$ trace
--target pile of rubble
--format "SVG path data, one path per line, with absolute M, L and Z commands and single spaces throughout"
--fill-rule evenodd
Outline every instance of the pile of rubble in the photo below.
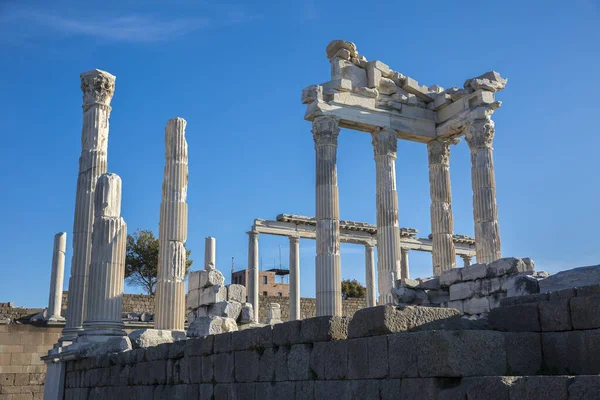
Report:
M 240 329 L 252 323 L 254 313 L 252 305 L 246 302 L 246 290 L 245 286 L 237 284 L 224 285 L 225 278 L 221 272 L 215 269 L 189 272 L 187 307 L 189 325 L 187 335 L 189 337 L 202 337 L 207 335 L 233 331 Z

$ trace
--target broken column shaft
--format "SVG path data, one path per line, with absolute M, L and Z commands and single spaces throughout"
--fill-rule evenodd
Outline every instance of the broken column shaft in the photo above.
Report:
M 94 215 L 94 193 L 98 178 L 107 171 L 107 150 L 109 126 L 108 122 L 111 110 L 110 104 L 115 88 L 115 77 L 107 72 L 95 70 L 81 74 L 81 89 L 83 93 L 83 124 L 81 141 L 82 145 L 82 150 L 79 162 L 79 171 L 76 196 L 73 235 L 73 252 L 71 266 L 71 276 L 69 282 L 68 303 L 66 323 L 61 341 L 72 341 L 82 329 L 82 324 L 85 313 L 85 306 L 88 272 L 91 259 L 91 239 Z
M 63 285 L 66 244 L 66 232 L 59 232 L 54 237 L 53 254 L 50 287 L 48 306 L 46 320 L 55 321 L 63 321 L 64 319 L 61 315 Z
M 290 245 L 290 251 L 289 255 L 290 257 L 289 270 L 290 274 L 289 281 L 289 321 L 299 320 L 301 316 L 300 311 L 300 261 L 299 244 L 300 240 L 299 237 L 289 237 Z
M 205 237 L 205 252 L 204 269 L 207 271 L 214 270 L 216 267 L 216 239 L 212 237 Z
M 185 312 L 185 286 L 184 282 L 187 256 L 184 244 L 187 238 L 188 208 L 186 201 L 188 182 L 188 150 L 185 135 L 186 120 L 180 118 L 174 118 L 168 121 L 165 131 L 166 159 L 162 192 L 162 201 L 160 211 L 159 236 L 159 262 L 156 289 L 155 312 L 155 329 L 174 330 L 184 330 Z

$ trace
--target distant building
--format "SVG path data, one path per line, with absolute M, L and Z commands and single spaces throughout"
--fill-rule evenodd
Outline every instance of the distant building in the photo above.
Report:
M 264 296 L 270 296 L 289 297 L 289 284 L 277 282 L 277 276 L 284 276 L 289 274 L 289 270 L 279 269 L 270 269 L 272 270 L 259 271 L 259 295 Z M 248 274 L 248 270 L 244 269 L 236 272 L 232 272 L 231 283 L 243 285 L 247 288 Z

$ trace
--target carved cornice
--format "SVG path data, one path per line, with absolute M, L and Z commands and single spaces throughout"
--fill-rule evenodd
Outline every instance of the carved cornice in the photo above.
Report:
M 379 129 L 371 134 L 372 138 L 372 144 L 374 148 L 374 152 L 375 156 L 384 155 L 388 155 L 395 156 L 397 151 L 397 141 L 396 133 L 390 130 L 386 129 Z
M 337 146 L 337 141 L 340 130 L 339 126 L 339 122 L 336 117 L 326 116 L 321 116 L 314 119 L 312 132 L 315 144 L 315 146 L 328 145 Z
M 492 148 L 493 138 L 495 133 L 494 122 L 489 118 L 476 120 L 471 123 L 465 131 L 465 138 L 472 152 L 481 148 Z
M 83 100 L 84 106 L 89 106 L 95 104 L 109 105 L 113 96 L 115 88 L 115 81 L 116 77 L 104 71 L 96 70 L 98 69 L 90 71 L 80 74 L 81 82 L 81 89 L 83 93 Z

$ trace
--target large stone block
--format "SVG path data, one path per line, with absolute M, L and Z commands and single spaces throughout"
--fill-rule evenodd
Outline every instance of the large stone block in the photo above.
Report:
M 188 339 L 185 343 L 184 355 L 187 357 L 192 356 L 199 356 L 208 355 L 213 353 L 213 344 L 214 336 L 210 336 L 202 337 L 192 339 Z
M 288 356 L 290 351 L 290 347 L 283 346 L 278 348 L 275 354 L 275 381 L 280 382 L 289 380 L 288 365 Z
M 464 313 L 472 315 L 477 314 L 486 313 L 490 311 L 490 306 L 488 297 L 473 297 L 468 299 L 464 299 L 463 306 Z
M 213 286 L 211 287 L 202 288 L 198 290 L 198 306 L 209 305 L 219 302 L 227 300 L 227 290 L 225 286 Z
M 259 365 L 259 376 L 258 380 L 265 382 L 272 382 L 275 378 L 275 370 L 276 348 L 267 348 L 260 354 Z
M 391 333 L 406 331 L 431 324 L 440 322 L 460 314 L 458 310 L 450 309 L 427 307 L 409 306 L 403 307 L 381 306 L 358 310 L 354 315 L 348 326 L 348 337 L 352 338 L 361 337 L 384 335 Z
M 221 353 L 214 356 L 214 378 L 217 383 L 229 383 L 234 381 L 234 355 L 230 353 Z
M 465 282 L 461 282 L 452 284 L 449 288 L 449 297 L 451 301 L 467 299 L 473 297 L 475 293 L 474 290 L 474 282 L 470 281 Z
M 388 340 L 387 336 L 352 339 L 348 341 L 348 379 L 361 379 L 368 378 L 372 379 L 379 378 L 384 378 L 388 376 Z
M 229 284 L 231 285 L 226 285 L 227 289 L 227 300 L 242 303 L 246 302 L 246 287 L 242 285 L 236 284 Z
M 462 269 L 461 276 L 463 281 L 473 281 L 479 279 L 485 278 L 488 274 L 488 268 L 487 264 L 473 264 Z
M 314 400 L 315 392 L 314 388 L 315 386 L 315 381 L 308 381 L 296 382 L 295 387 L 295 399 Z M 273 399 L 276 400 L 278 399 Z
M 513 377 L 491 376 L 489 377 L 467 377 L 462 379 L 459 386 L 441 392 L 439 398 L 444 400 L 457 399 L 482 400 L 509 400 L 509 390 Z
M 257 346 L 256 340 L 256 336 L 253 329 L 246 329 L 239 331 L 231 333 L 231 346 L 232 350 L 240 351 L 249 349 L 253 348 Z
M 462 281 L 462 268 L 453 268 L 449 270 L 443 271 L 442 272 L 439 279 L 440 285 L 442 287 L 448 287 L 454 283 Z
M 237 382 L 253 382 L 258 379 L 259 371 L 259 355 L 256 351 L 252 350 L 248 350 L 244 351 L 235 351 L 235 378 Z
M 533 263 L 527 262 L 520 258 L 516 258 L 504 258 L 500 259 L 488 264 L 488 272 L 487 277 L 489 278 L 501 276 L 511 274 L 516 274 L 533 273 Z
M 438 399 L 438 395 L 440 389 L 438 380 L 434 378 L 406 378 L 402 379 L 400 400 L 433 399 Z
M 507 375 L 536 375 L 541 372 L 543 365 L 541 338 L 541 334 L 532 332 L 507 332 L 503 333 L 504 339 L 504 346 L 506 354 Z
M 538 307 L 538 303 L 528 303 L 526 304 L 520 304 L 512 306 L 500 307 L 491 310 L 488 317 L 490 328 L 496 330 L 514 332 L 537 332 L 541 331 Z
M 548 332 L 542 333 L 542 345 L 544 360 L 544 364 L 548 373 L 555 374 L 588 375 L 600 374 L 600 330 L 586 330 L 584 331 Z
M 570 300 L 570 312 L 573 329 L 591 329 L 600 328 L 600 296 L 579 297 L 579 289 L 578 292 L 578 297 L 575 297 Z
M 565 300 L 557 300 L 538 303 L 539 310 L 541 330 L 545 332 L 572 330 L 571 313 L 569 305 L 570 299 Z
M 254 314 L 253 308 L 252 304 L 248 303 L 243 303 L 240 315 L 238 322 L 241 324 L 248 324 L 253 322 Z
M 292 381 L 300 381 L 312 379 L 310 367 L 310 355 L 312 350 L 312 346 L 308 344 L 298 344 L 291 346 L 291 348 L 287 358 L 289 379 Z
M 233 331 L 237 330 L 237 325 L 233 319 L 229 318 L 212 316 L 214 317 L 201 317 L 194 320 L 188 328 L 187 335 L 189 337 L 201 337 Z
M 275 346 L 289 345 L 294 344 L 301 343 L 301 328 L 302 320 L 297 320 L 295 321 L 285 322 L 281 324 L 277 324 L 273 326 L 273 342 Z
M 351 400 L 380 400 L 379 387 L 379 380 L 371 380 L 363 379 L 361 380 L 356 380 L 350 381 L 350 391 L 351 397 L 348 398 Z
M 568 387 L 569 396 L 569 400 L 577 400 L 600 399 L 600 376 L 596 375 L 592 376 L 578 376 L 573 379 L 571 383 Z
M 349 381 L 341 380 L 330 380 L 328 381 L 322 380 L 315 382 L 315 387 L 314 391 L 315 395 L 315 400 L 330 400 L 334 398 L 341 399 L 351 399 L 350 386 Z
M 140 329 L 132 332 L 128 335 L 134 348 L 146 348 L 156 346 L 165 343 L 172 343 L 179 340 L 186 340 L 186 333 L 183 331 L 161 330 L 153 329 Z
M 348 336 L 348 326 L 351 319 L 349 317 L 327 316 L 315 317 L 302 320 L 300 336 L 303 343 L 311 343 L 323 341 L 338 340 L 346 339 Z
M 230 318 L 237 321 L 242 309 L 242 304 L 238 302 L 230 301 L 222 301 L 213 304 L 209 307 L 208 312 L 209 317 L 214 317 L 212 316 Z
M 419 377 L 418 364 L 418 347 L 420 344 L 419 340 L 420 336 L 415 333 L 397 333 L 386 336 L 388 340 L 388 354 L 389 376 L 391 378 Z
M 310 356 L 310 366 L 316 375 L 316 379 L 327 380 L 346 379 L 348 374 L 347 364 L 348 354 L 348 341 L 333 341 L 329 342 L 316 342 Z
M 564 400 L 568 400 L 568 389 L 569 377 L 565 376 L 526 376 L 514 381 L 510 387 L 509 391 L 511 399 L 543 399 Z
M 527 275 L 518 275 L 509 278 L 507 282 L 507 296 L 512 297 L 530 295 L 539 293 L 539 285 L 538 281 L 535 277 Z
M 539 282 L 540 292 L 543 293 L 552 292 L 560 290 L 583 286 L 596 285 L 600 284 L 600 265 L 591 266 L 581 267 L 559 272 L 544 279 Z
M 379 382 L 379 393 L 381 397 L 381 400 L 397 400 L 401 393 L 401 379 L 380 379 Z

